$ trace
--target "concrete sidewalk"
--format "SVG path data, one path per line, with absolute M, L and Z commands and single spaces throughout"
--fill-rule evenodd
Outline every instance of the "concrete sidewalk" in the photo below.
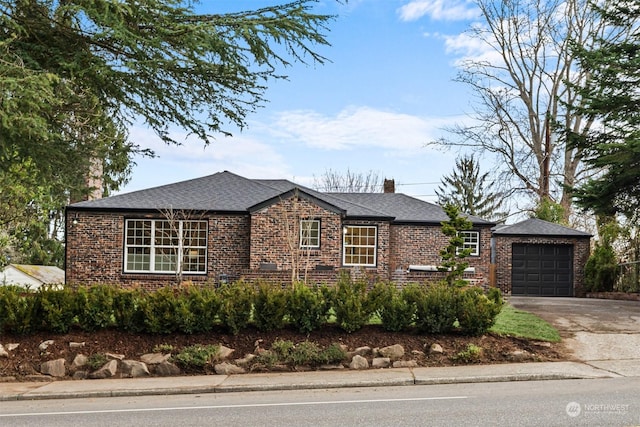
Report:
M 386 369 L 358 371 L 344 370 L 285 373 L 248 374 L 228 376 L 220 375 L 130 379 L 114 379 L 69 381 L 0 383 L 0 401 L 100 397 L 211 393 L 356 387 L 408 386 L 412 385 L 539 380 L 612 378 L 623 376 L 640 376 L 640 360 L 622 361 L 601 361 L 601 363 L 555 362 L 460 366 L 456 367 Z

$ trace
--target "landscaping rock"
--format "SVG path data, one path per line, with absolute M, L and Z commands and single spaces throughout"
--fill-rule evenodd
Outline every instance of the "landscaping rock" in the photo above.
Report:
M 217 356 L 219 360 L 224 360 L 228 359 L 235 350 L 227 347 L 225 346 L 220 346 L 218 352 L 216 356 Z
M 41 342 L 38 347 L 40 351 L 41 352 L 42 352 L 46 351 L 49 346 L 53 345 L 55 341 L 53 340 L 47 340 L 42 342 Z
M 109 378 L 115 376 L 117 372 L 118 364 L 117 360 L 111 360 L 102 367 L 96 371 L 89 374 L 89 378 L 94 379 L 100 379 Z
M 77 348 L 81 348 L 85 346 L 85 342 L 70 342 L 69 344 L 70 348 L 77 349 Z
M 180 375 L 181 371 L 176 365 L 170 362 L 166 361 L 160 363 L 156 365 L 155 370 L 156 375 L 164 377 Z
M 107 353 L 104 355 L 108 358 L 106 359 L 115 360 L 121 361 L 124 360 L 125 356 L 126 355 L 119 354 Z
M 429 353 L 434 354 L 442 354 L 444 351 L 441 345 L 437 343 L 433 343 L 430 347 L 429 349 Z
M 54 377 L 60 378 L 66 376 L 66 363 L 65 359 L 61 358 L 62 359 L 58 359 L 42 363 L 40 370 L 41 374 L 48 375 Z
M 529 360 L 533 358 L 532 354 L 524 350 L 516 350 L 509 353 L 509 359 L 512 361 L 517 362 L 521 362 Z
M 248 354 L 243 358 L 239 359 L 235 359 L 234 363 L 241 366 L 245 366 L 247 365 L 253 360 L 256 358 L 256 355 L 252 354 Z
M 362 346 L 364 347 L 359 347 L 355 349 L 351 354 L 363 356 L 370 355 L 372 352 L 372 348 L 368 346 Z
M 10 352 L 11 351 L 13 351 L 19 347 L 21 345 L 18 343 L 10 343 L 6 345 L 6 350 Z
M 72 363 L 71 368 L 76 369 L 81 368 L 86 366 L 88 362 L 88 357 L 83 354 L 80 354 L 76 355 Z
M 366 358 L 363 357 L 359 355 L 354 355 L 351 362 L 348 367 L 353 370 L 361 370 L 368 369 L 369 367 L 369 363 Z
M 217 364 L 213 367 L 217 375 L 226 375 L 241 374 L 246 372 L 244 368 L 227 362 L 222 362 L 224 363 Z
M 2 344 L 0 344 L 0 357 L 8 357 L 9 355 L 7 349 L 6 351 Z
M 372 360 L 372 368 L 380 369 L 381 368 L 388 368 L 391 364 L 391 359 L 387 357 L 377 357 Z
M 148 365 L 156 365 L 167 361 L 170 359 L 171 355 L 170 353 L 166 354 L 158 353 L 149 353 L 141 356 L 140 360 L 144 363 Z
M 142 362 L 133 360 L 124 360 L 122 363 L 122 372 L 123 376 L 134 378 L 149 376 L 150 374 L 146 364 Z
M 378 354 L 383 357 L 387 357 L 393 360 L 399 359 L 403 357 L 405 353 L 404 346 L 397 344 L 385 347 L 378 350 Z

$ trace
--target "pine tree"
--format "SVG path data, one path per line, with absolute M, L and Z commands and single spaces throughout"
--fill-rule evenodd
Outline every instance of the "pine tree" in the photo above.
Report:
M 490 177 L 488 172 L 481 174 L 479 164 L 473 155 L 466 155 L 456 159 L 456 166 L 451 174 L 441 179 L 441 185 L 435 190 L 440 205 L 444 206 L 450 204 L 457 207 L 461 212 L 487 219 L 500 221 L 507 215 L 499 211 L 503 202 L 502 194 L 491 190 L 492 185 L 489 181 Z
M 573 144 L 584 152 L 585 160 L 595 175 L 588 182 L 573 191 L 579 205 L 598 214 L 607 215 L 621 213 L 635 219 L 640 208 L 640 175 L 638 171 L 640 167 L 640 94 L 637 89 L 640 78 L 640 33 L 637 28 L 640 23 L 640 0 L 605 3 L 605 8 L 595 8 L 609 25 L 609 31 L 617 37 L 602 39 L 596 48 L 586 49 L 575 42 L 574 48 L 583 68 L 591 70 L 592 75 L 588 85 L 582 87 L 580 93 L 586 105 L 579 111 L 601 125 L 600 129 L 586 136 L 573 134 L 571 129 L 567 129 Z

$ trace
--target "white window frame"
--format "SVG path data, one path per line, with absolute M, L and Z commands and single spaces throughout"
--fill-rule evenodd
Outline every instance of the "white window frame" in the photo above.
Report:
M 470 256 L 480 256 L 480 232 L 473 230 L 458 231 L 458 235 L 463 238 L 463 245 L 458 252 L 460 252 L 460 250 L 469 249 L 471 250 Z
M 347 225 L 343 227 L 343 253 L 342 262 L 344 266 L 358 266 L 375 267 L 377 264 L 377 235 L 378 227 L 369 225 Z M 369 249 L 373 249 L 373 259 L 371 263 L 347 263 L 347 252 L 349 248 L 353 248 L 356 250 Z M 350 241 L 354 238 L 352 231 L 355 229 L 361 229 L 374 230 L 373 237 L 373 244 L 369 244 L 361 242 L 354 242 Z M 361 257 L 370 257 L 366 254 L 364 255 L 354 255 Z
M 319 219 L 305 219 L 300 221 L 300 230 L 299 247 L 302 249 L 318 249 L 320 246 L 320 241 L 321 225 Z M 317 235 L 315 236 L 307 234 L 309 231 L 313 231 L 317 229 Z
M 165 219 L 125 219 L 124 242 L 124 273 L 131 273 L 175 274 L 179 272 L 186 274 L 202 275 L 207 273 L 208 232 L 207 231 L 207 220 L 184 220 L 176 221 L 177 229 L 177 246 L 170 243 L 162 245 L 160 240 L 163 236 L 157 235 L 157 226 L 162 223 L 171 223 Z M 203 244 L 188 244 L 185 240 L 185 226 L 188 223 L 204 224 L 205 235 Z M 148 258 L 142 262 L 149 268 L 129 268 L 129 255 L 134 255 L 133 250 L 137 248 L 148 248 Z M 138 238 L 148 240 L 149 244 L 135 241 L 137 236 L 129 236 L 130 225 L 136 222 L 147 224 L 149 231 L 149 235 Z M 156 263 L 160 261 L 159 257 L 163 256 L 161 252 L 164 249 L 170 249 L 176 252 L 170 256 L 176 260 L 169 263 L 175 263 L 175 269 L 158 269 Z M 201 265 L 196 262 L 197 270 L 184 270 L 185 259 L 195 256 L 187 252 L 196 251 L 195 257 L 205 258 Z M 175 225 L 169 228 L 175 229 Z M 170 241 L 175 239 L 169 237 Z

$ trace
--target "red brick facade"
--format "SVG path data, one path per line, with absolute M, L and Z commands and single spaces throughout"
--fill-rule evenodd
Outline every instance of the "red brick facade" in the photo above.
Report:
M 590 238 L 552 237 L 539 236 L 535 237 L 519 236 L 501 236 L 495 237 L 496 286 L 506 295 L 511 295 L 512 265 L 512 248 L 515 243 L 522 244 L 546 244 L 555 245 L 564 244 L 573 246 L 573 280 L 574 296 L 584 296 L 585 292 L 584 287 L 584 267 L 590 254 Z
M 297 264 L 298 278 L 307 278 L 310 283 L 333 283 L 339 271 L 346 268 L 355 274 L 387 280 L 394 279 L 405 281 L 440 277 L 439 273 L 406 273 L 410 264 L 439 265 L 441 259 L 439 252 L 448 242 L 439 225 L 413 225 L 391 224 L 387 221 L 343 219 L 339 211 L 322 207 L 310 200 L 301 197 L 280 200 L 248 214 L 208 215 L 196 218 L 208 221 L 207 260 L 206 274 L 183 274 L 183 279 L 195 282 L 218 282 L 224 279 L 233 280 L 243 277 L 250 279 L 262 277 L 285 281 L 291 279 L 292 265 Z M 125 220 L 138 218 L 165 219 L 159 212 L 139 213 L 119 213 L 111 211 L 69 210 L 67 214 L 67 236 L 66 273 L 67 283 L 80 283 L 84 284 L 111 283 L 131 287 L 157 288 L 176 281 L 174 274 L 124 273 L 124 248 Z M 370 267 L 343 267 L 343 227 L 348 225 L 375 226 L 377 233 L 376 265 Z M 490 228 L 480 228 L 480 256 L 468 258 L 468 263 L 476 270 L 469 278 L 483 284 L 488 281 L 490 254 Z M 299 224 L 301 219 L 320 220 L 320 248 L 305 251 L 299 248 Z M 260 270 L 266 264 L 275 270 Z
M 411 272 L 407 271 L 410 265 L 439 266 L 442 260 L 440 251 L 448 245 L 448 237 L 442 233 L 440 226 L 436 225 L 431 226 L 417 225 L 391 225 L 391 245 L 393 249 L 390 264 L 390 271 L 394 272 L 393 277 L 395 281 L 409 282 L 422 281 L 441 277 L 444 275 L 424 272 Z M 478 256 L 470 256 L 465 259 L 469 266 L 475 269 L 474 273 L 465 274 L 465 278 L 482 285 L 487 285 L 489 278 L 491 243 L 491 227 L 482 227 L 473 229 L 479 232 L 480 245 Z

